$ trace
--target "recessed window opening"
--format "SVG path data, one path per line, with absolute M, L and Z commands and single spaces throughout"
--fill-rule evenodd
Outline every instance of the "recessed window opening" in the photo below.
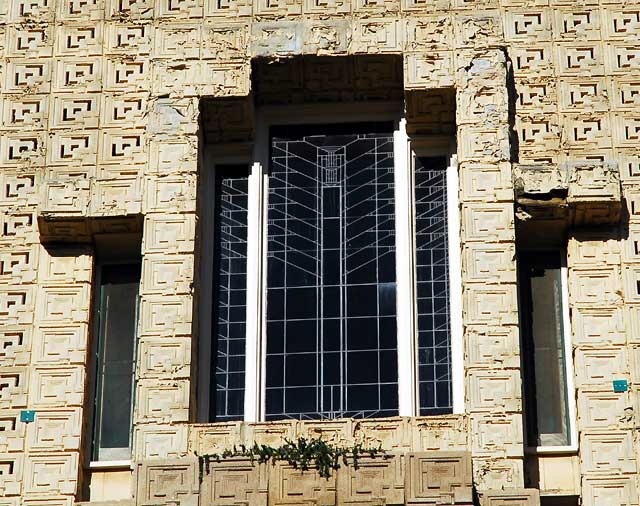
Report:
M 135 376 L 136 333 L 138 304 L 138 292 L 140 280 L 140 262 L 132 263 L 101 264 L 97 265 L 97 300 L 95 305 L 97 317 L 95 351 L 95 385 L 93 429 L 92 461 L 114 461 L 129 460 L 131 456 L 132 419 Z
M 395 243 L 393 122 L 332 125 L 273 127 L 270 132 L 270 163 L 268 176 L 266 334 L 266 419 L 394 416 L 398 414 L 395 259 Z
M 199 417 L 202 421 L 299 419 L 364 418 L 403 415 L 436 415 L 461 410 L 459 330 L 459 234 L 454 135 L 428 130 L 450 124 L 450 96 L 439 102 L 438 118 L 429 125 L 426 112 L 402 101 L 402 67 L 400 58 L 304 58 L 275 63 L 260 60 L 254 63 L 254 107 L 237 107 L 247 115 L 228 124 L 219 114 L 226 106 L 222 100 L 203 105 L 204 147 L 203 236 L 201 284 L 211 295 L 202 297 L 200 338 Z
M 452 412 L 453 406 L 452 364 L 450 302 L 449 243 L 447 201 L 447 168 L 449 161 L 446 156 L 417 156 L 414 163 L 416 304 L 417 312 L 419 406 L 421 415 L 438 415 Z
M 246 333 L 246 295 L 248 186 L 249 166 L 240 164 L 221 165 L 216 166 L 215 193 L 215 210 L 214 291 L 213 317 L 212 364 L 215 381 L 215 388 L 210 389 L 210 408 L 218 421 L 243 419 L 244 403 Z
M 526 430 L 528 447 L 541 448 L 566 447 L 576 445 L 573 424 L 573 398 L 570 364 L 571 359 L 570 336 L 567 323 L 566 271 L 563 253 L 556 251 L 534 252 L 519 255 L 520 283 L 520 297 L 523 347 L 522 354 L 526 411 Z

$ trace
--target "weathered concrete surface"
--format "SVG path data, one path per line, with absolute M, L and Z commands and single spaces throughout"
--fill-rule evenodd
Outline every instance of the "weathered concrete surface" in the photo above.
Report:
M 442 428 L 421 420 L 382 422 L 358 422 L 405 452 L 455 450 L 471 452 L 474 484 L 484 504 L 535 504 L 536 492 L 520 492 L 525 485 L 515 260 L 514 189 L 531 197 L 517 213 L 527 218 L 541 195 L 560 195 L 572 213 L 568 240 L 572 337 L 575 350 L 580 465 L 563 468 L 581 483 L 582 505 L 638 505 L 639 330 L 640 282 L 640 3 L 633 1 L 538 2 L 445 0 L 227 1 L 199 0 L 6 0 L 0 5 L 0 419 L 0 504 L 70 505 L 90 473 L 81 471 L 85 394 L 93 252 L 91 244 L 97 234 L 142 233 L 143 272 L 133 467 L 151 469 L 155 459 L 172 459 L 175 465 L 191 466 L 185 456 L 214 430 L 231 443 L 241 436 L 233 427 L 202 428 L 193 426 L 193 279 L 196 252 L 199 98 L 228 97 L 217 113 L 207 113 L 212 141 L 224 129 L 226 141 L 251 141 L 251 57 L 327 56 L 401 54 L 404 90 L 414 92 L 456 87 L 455 126 L 459 161 L 464 295 L 466 416 L 445 421 Z M 436 128 L 431 105 L 417 124 L 426 133 Z M 19 411 L 26 408 L 38 410 L 37 423 L 26 426 L 19 421 Z M 629 392 L 612 392 L 612 378 L 629 380 Z M 332 89 L 342 77 L 324 76 L 320 88 Z M 369 66 L 374 82 L 382 82 L 384 67 Z M 524 175 L 527 166 L 544 166 L 545 174 Z M 448 427 L 464 424 L 469 438 Z M 151 485 L 138 477 L 137 491 Z M 175 351 L 168 362 L 163 358 L 168 347 Z M 187 498 L 159 501 L 188 504 Z M 289 99 L 272 94 L 272 104 Z

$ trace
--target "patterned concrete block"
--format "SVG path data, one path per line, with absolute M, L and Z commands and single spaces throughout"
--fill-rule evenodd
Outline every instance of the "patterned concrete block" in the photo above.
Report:
M 200 500 L 209 502 L 210 504 L 233 505 L 240 503 L 247 504 L 251 506 L 266 506 L 268 493 L 267 477 L 268 467 L 262 465 L 258 466 L 247 460 L 234 459 L 217 463 L 212 461 L 209 471 L 203 478 L 200 491 Z
M 407 459 L 405 475 L 405 504 L 417 504 L 424 503 L 443 504 L 457 502 L 456 497 L 467 496 L 467 503 L 472 503 L 471 493 L 472 481 L 470 456 L 464 453 L 446 452 L 434 453 L 412 453 L 407 455 Z
M 412 493 L 410 502 L 467 503 L 472 482 L 486 504 L 537 504 L 536 493 L 524 490 L 516 256 L 517 246 L 514 193 L 540 203 L 540 194 L 567 193 L 559 223 L 568 224 L 569 295 L 581 442 L 582 504 L 638 504 L 635 459 L 639 445 L 628 437 L 637 420 L 630 407 L 638 405 L 639 280 L 640 160 L 636 149 L 640 135 L 640 16 L 635 7 L 616 0 L 573 2 L 461 0 L 11 0 L 0 5 L 0 414 L 0 495 L 2 504 L 52 505 L 70 505 L 77 488 L 80 444 L 84 406 L 91 405 L 86 389 L 92 316 L 90 309 L 93 254 L 89 248 L 62 246 L 55 242 L 92 244 L 100 234 L 132 232 L 143 235 L 135 441 L 139 504 L 198 502 L 195 463 L 183 459 L 188 450 L 215 451 L 241 441 L 276 444 L 284 437 L 319 436 L 336 443 L 360 442 L 383 446 L 396 454 L 452 448 L 473 453 L 475 476 L 445 492 L 431 482 L 452 463 L 429 463 L 436 475 L 415 474 L 415 484 L 401 481 L 419 466 L 413 456 L 368 464 L 358 472 L 341 470 L 336 482 L 298 475 L 284 465 L 264 472 L 241 464 L 224 469 L 206 487 L 209 501 L 297 504 L 301 501 L 400 504 L 403 486 Z M 466 415 L 435 418 L 192 425 L 197 316 L 193 311 L 200 225 L 198 197 L 201 142 L 243 144 L 245 154 L 258 128 L 253 105 L 315 102 L 392 101 L 406 97 L 410 135 L 456 136 L 460 190 Z M 36 408 L 36 420 L 26 427 L 15 421 L 20 409 Z M 628 392 L 612 392 L 612 375 L 630 380 Z M 215 105 L 198 106 L 202 97 L 222 97 Z M 354 64 L 332 57 L 358 54 Z M 531 180 L 522 173 L 543 166 Z M 152 460 L 176 459 L 153 468 Z M 397 66 L 384 63 L 389 55 L 397 57 Z M 327 58 L 314 68 L 308 58 Z
M 197 460 L 191 459 L 151 461 L 139 464 L 136 470 L 137 482 L 136 503 L 140 505 L 155 504 L 159 502 L 172 501 L 182 504 L 197 504 L 199 487 L 198 480 L 198 469 Z
M 312 469 L 303 472 L 286 463 L 278 463 L 273 466 L 269 466 L 269 489 L 268 502 L 277 506 L 298 504 L 302 498 L 327 506 L 336 505 L 336 476 L 334 475 L 327 479 L 320 477 L 318 471 Z
M 540 504 L 540 499 L 538 490 L 532 489 L 513 490 L 507 489 L 503 491 L 483 493 L 480 499 L 480 503 L 484 506 L 501 506 L 505 505 L 514 506 L 536 506 Z

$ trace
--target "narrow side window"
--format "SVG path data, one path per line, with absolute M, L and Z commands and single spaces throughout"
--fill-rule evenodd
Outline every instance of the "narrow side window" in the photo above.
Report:
M 520 296 L 523 346 L 522 355 L 526 409 L 527 441 L 529 447 L 566 446 L 572 445 L 567 378 L 566 350 L 565 343 L 564 304 L 562 258 L 559 251 L 524 254 L 520 256 Z
M 242 420 L 244 414 L 245 367 L 246 341 L 246 312 L 248 183 L 249 169 L 248 165 L 216 165 L 214 256 L 214 271 L 213 288 L 214 300 L 212 356 L 214 388 L 210 389 L 210 412 L 212 421 Z
M 449 308 L 450 295 L 447 206 L 447 159 L 443 156 L 438 157 L 416 157 L 414 171 L 415 212 L 416 304 L 417 312 L 419 399 L 419 415 L 437 415 L 451 413 L 453 409 L 451 362 L 451 320 Z
M 136 329 L 138 302 L 138 291 L 140 280 L 140 263 L 130 264 L 102 265 L 98 267 L 97 334 L 95 365 L 96 381 L 92 459 L 98 461 L 127 460 L 131 458 L 131 437 L 132 415 L 135 375 Z

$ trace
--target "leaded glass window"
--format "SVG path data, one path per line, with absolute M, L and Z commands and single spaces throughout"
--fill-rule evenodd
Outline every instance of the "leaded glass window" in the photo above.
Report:
M 368 123 L 307 127 L 275 128 L 271 130 L 267 233 L 266 386 L 266 419 L 391 416 L 398 414 L 396 317 L 393 123 Z
M 216 215 L 217 219 L 214 252 L 215 271 L 218 275 L 214 281 L 214 292 L 216 299 L 214 318 L 214 346 L 213 350 L 215 377 L 215 388 L 211 392 L 211 409 L 216 421 L 233 420 L 242 420 L 244 411 L 246 322 L 247 225 L 248 191 L 248 167 L 244 165 L 218 165 L 216 169 Z
M 244 146 L 211 146 L 205 153 L 215 176 L 206 181 L 205 228 L 214 232 L 206 238 L 204 273 L 214 308 L 201 331 L 213 333 L 202 348 L 201 379 L 212 386 L 202 392 L 201 417 L 206 421 L 356 418 L 446 414 L 463 408 L 460 296 L 458 218 L 456 205 L 457 171 L 447 139 L 409 138 L 399 111 L 393 108 L 362 112 L 349 123 L 312 123 L 325 114 L 264 107 L 260 112 L 253 151 Z M 303 115 L 311 124 L 287 124 Z M 219 165 L 223 160 L 236 160 L 243 165 Z M 396 118 L 371 122 L 371 118 Z
M 414 169 L 416 274 L 419 389 L 419 410 L 421 415 L 434 415 L 452 412 L 451 351 L 451 327 L 449 309 L 449 268 L 447 214 L 447 159 L 443 157 L 416 157 Z

